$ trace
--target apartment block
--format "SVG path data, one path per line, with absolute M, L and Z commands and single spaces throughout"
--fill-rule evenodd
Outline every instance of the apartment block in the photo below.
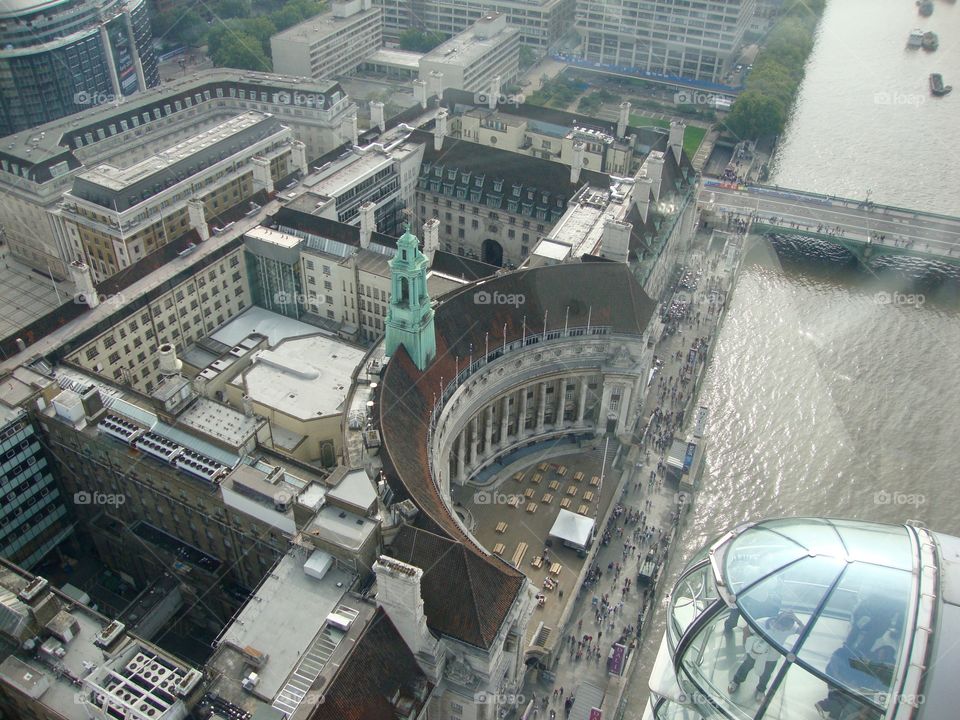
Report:
M 755 0 L 692 0 L 688 2 L 675 2 L 671 0 L 580 0 L 577 5 L 576 26 L 583 40 L 583 54 L 586 59 L 598 63 L 634 67 L 650 72 L 720 83 L 734 62 L 754 12 Z
M 496 78 L 503 86 L 515 82 L 519 73 L 520 32 L 517 28 L 508 26 L 506 14 L 490 13 L 482 17 L 469 28 L 444 42 L 423 56 L 420 61 L 420 79 L 429 83 L 431 75 L 442 73 L 441 88 L 455 88 L 470 92 L 487 91 Z
M 372 6 L 372 0 L 338 0 L 332 3 L 331 9 L 283 31 L 271 37 L 271 51 L 274 71 L 288 75 L 318 79 L 350 74 L 383 44 L 382 10 Z

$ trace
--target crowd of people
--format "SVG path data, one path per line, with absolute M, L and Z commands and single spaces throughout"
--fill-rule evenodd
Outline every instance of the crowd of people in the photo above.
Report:
M 703 369 L 716 322 L 725 305 L 724 285 L 713 277 L 718 260 L 682 269 L 676 278 L 672 300 L 667 302 L 664 317 L 674 326 L 675 334 L 665 334 L 658 346 L 654 364 L 656 373 L 648 388 L 647 419 L 640 448 L 640 456 L 599 537 L 605 549 L 616 544 L 619 557 L 604 549 L 602 562 L 594 559 L 577 594 L 578 607 L 557 657 L 574 668 L 597 666 L 610 655 L 613 643 L 622 642 L 629 654 L 639 645 L 643 624 L 655 601 L 657 581 L 668 558 L 669 548 L 684 507 L 690 507 L 678 493 L 663 492 L 667 476 L 666 456 L 673 439 L 682 426 L 697 374 Z M 535 708 L 554 717 L 557 712 L 569 713 L 576 697 L 558 685 Z

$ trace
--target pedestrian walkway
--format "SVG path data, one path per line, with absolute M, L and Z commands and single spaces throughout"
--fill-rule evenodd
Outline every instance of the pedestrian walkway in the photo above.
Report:
M 716 324 L 726 301 L 729 265 L 723 261 L 721 248 L 706 249 L 710 234 L 700 233 L 697 244 L 704 248 L 691 256 L 690 265 L 678 280 L 674 295 L 663 310 L 665 330 L 655 349 L 656 373 L 649 385 L 640 420 L 647 424 L 642 443 L 631 447 L 621 469 L 622 492 L 609 522 L 596 541 L 601 543 L 563 634 L 555 662 L 553 683 L 544 683 L 532 674 L 524 693 L 527 698 L 536 697 L 540 718 L 549 718 L 552 710 L 561 718 L 566 717 L 581 682 L 606 687 L 609 678 L 607 660 L 614 642 L 622 642 L 634 653 L 639 643 L 660 643 L 660 637 L 647 637 L 643 632 L 661 589 L 655 583 L 666 564 L 672 537 L 682 514 L 691 505 L 666 478 L 665 458 L 674 436 L 689 418 L 697 383 L 716 332 Z M 632 707 L 629 717 L 641 717 L 642 707 Z M 631 688 L 631 696 L 641 691 Z

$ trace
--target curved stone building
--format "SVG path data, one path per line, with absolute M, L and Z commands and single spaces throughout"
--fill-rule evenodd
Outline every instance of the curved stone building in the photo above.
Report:
M 484 470 L 531 446 L 560 452 L 557 441 L 632 432 L 652 359 L 647 329 L 655 307 L 626 264 L 601 261 L 563 264 L 507 273 L 445 295 L 428 316 L 429 298 L 422 298 L 414 273 L 419 252 L 408 239 L 409 259 L 393 268 L 397 283 L 405 279 L 412 290 L 391 295 L 391 322 L 402 325 L 399 344 L 393 343 L 376 391 L 376 424 L 383 440 L 378 455 L 395 500 L 415 511 L 413 520 L 402 525 L 377 565 L 377 597 L 437 688 L 432 702 L 440 717 L 498 718 L 520 689 L 527 669 L 549 652 L 548 635 L 562 636 L 563 621 L 534 623 L 534 586 L 527 577 L 522 549 L 509 562 L 476 539 L 451 493 L 455 486 L 469 484 Z M 407 336 L 420 333 L 420 342 Z
M 10 0 L 0 4 L 0 137 L 48 122 L 95 105 L 113 101 L 160 84 L 146 0 Z
M 650 682 L 651 696 L 645 717 L 663 720 L 708 718 L 800 720 L 932 720 L 956 716 L 959 697 L 955 685 L 960 659 L 954 645 L 960 614 L 957 567 L 960 539 L 911 525 L 898 526 L 823 518 L 782 518 L 737 527 L 694 554 L 672 591 L 667 612 L 667 630 Z

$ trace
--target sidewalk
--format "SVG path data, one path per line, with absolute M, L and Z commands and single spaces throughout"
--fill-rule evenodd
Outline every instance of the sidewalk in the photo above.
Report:
M 587 682 L 603 688 L 608 686 L 607 659 L 614 642 L 621 640 L 632 648 L 626 697 L 630 701 L 628 718 L 641 717 L 647 691 L 635 682 L 640 647 L 661 642 L 660 634 L 649 636 L 642 631 L 658 594 L 665 590 L 654 583 L 668 560 L 669 543 L 680 514 L 678 489 L 665 481 L 664 457 L 678 428 L 679 411 L 691 407 L 695 398 L 690 398 L 707 353 L 698 352 L 694 366 L 687 363 L 689 352 L 701 337 L 712 340 L 729 281 L 724 275 L 726 268 L 717 252 L 707 256 L 708 233 L 697 238 L 700 248 L 691 254 L 690 269 L 701 273 L 694 289 L 678 291 L 675 297 L 690 303 L 685 318 L 677 318 L 673 334 L 664 334 L 654 350 L 662 365 L 650 384 L 641 417 L 651 421 L 642 445 L 631 446 L 621 476 L 626 481 L 620 500 L 621 511 L 614 514 L 608 527 L 609 543 L 598 548 L 595 570 L 600 575 L 592 586 L 581 588 L 553 669 L 555 680 L 549 685 L 532 676 L 524 689 L 526 698 L 536 697 L 540 711 L 534 717 L 549 719 L 551 710 L 564 719 L 568 700 L 581 683 Z M 641 585 L 637 572 L 648 557 L 657 562 L 653 586 Z M 617 698 L 607 697 L 603 707 L 613 717 Z M 683 422 L 688 423 L 691 413 L 686 411 Z M 539 706 L 546 697 L 547 707 Z

